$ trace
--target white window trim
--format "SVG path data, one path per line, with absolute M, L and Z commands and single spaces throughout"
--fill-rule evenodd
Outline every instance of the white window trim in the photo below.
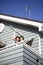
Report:
M 0 32 L 2 32 L 5 26 L 3 23 L 0 23 Z

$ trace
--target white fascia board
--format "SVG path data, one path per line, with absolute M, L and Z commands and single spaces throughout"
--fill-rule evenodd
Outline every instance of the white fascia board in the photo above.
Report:
M 14 17 L 4 15 L 0 15 L 0 19 L 2 19 L 10 21 L 15 22 L 26 25 L 31 25 L 35 27 L 40 28 L 41 24 L 42 23 L 31 21 L 27 20 Z
M 39 31 L 43 32 L 43 22 L 40 27 L 39 25 Z

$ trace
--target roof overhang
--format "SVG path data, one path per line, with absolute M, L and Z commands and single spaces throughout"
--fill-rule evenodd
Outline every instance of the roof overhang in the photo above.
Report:
M 39 31 L 43 32 L 43 23 L 38 22 L 25 19 L 20 18 L 18 17 L 14 17 L 6 15 L 0 14 L 0 19 L 5 20 L 12 22 L 13 22 L 26 25 L 31 25 L 39 29 Z

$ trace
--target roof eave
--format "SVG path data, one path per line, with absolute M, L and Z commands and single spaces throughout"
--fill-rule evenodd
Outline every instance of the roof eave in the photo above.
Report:
M 43 23 L 38 22 L 25 19 L 18 18 L 5 15 L 0 14 L 0 19 L 7 20 L 10 22 L 14 22 L 25 25 L 31 25 L 39 29 L 39 31 L 41 31 L 42 33 L 43 29 L 42 28 L 41 30 L 42 26 Z

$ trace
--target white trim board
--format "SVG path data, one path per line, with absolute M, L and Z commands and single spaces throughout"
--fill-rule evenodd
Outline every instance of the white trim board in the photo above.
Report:
M 41 29 L 43 25 L 43 23 L 38 22 L 29 20 L 19 18 L 15 17 L 13 17 L 5 15 L 0 15 L 0 19 L 7 20 L 9 21 L 18 23 L 26 25 L 31 25 L 39 29 L 39 31 L 43 31 L 43 29 Z

